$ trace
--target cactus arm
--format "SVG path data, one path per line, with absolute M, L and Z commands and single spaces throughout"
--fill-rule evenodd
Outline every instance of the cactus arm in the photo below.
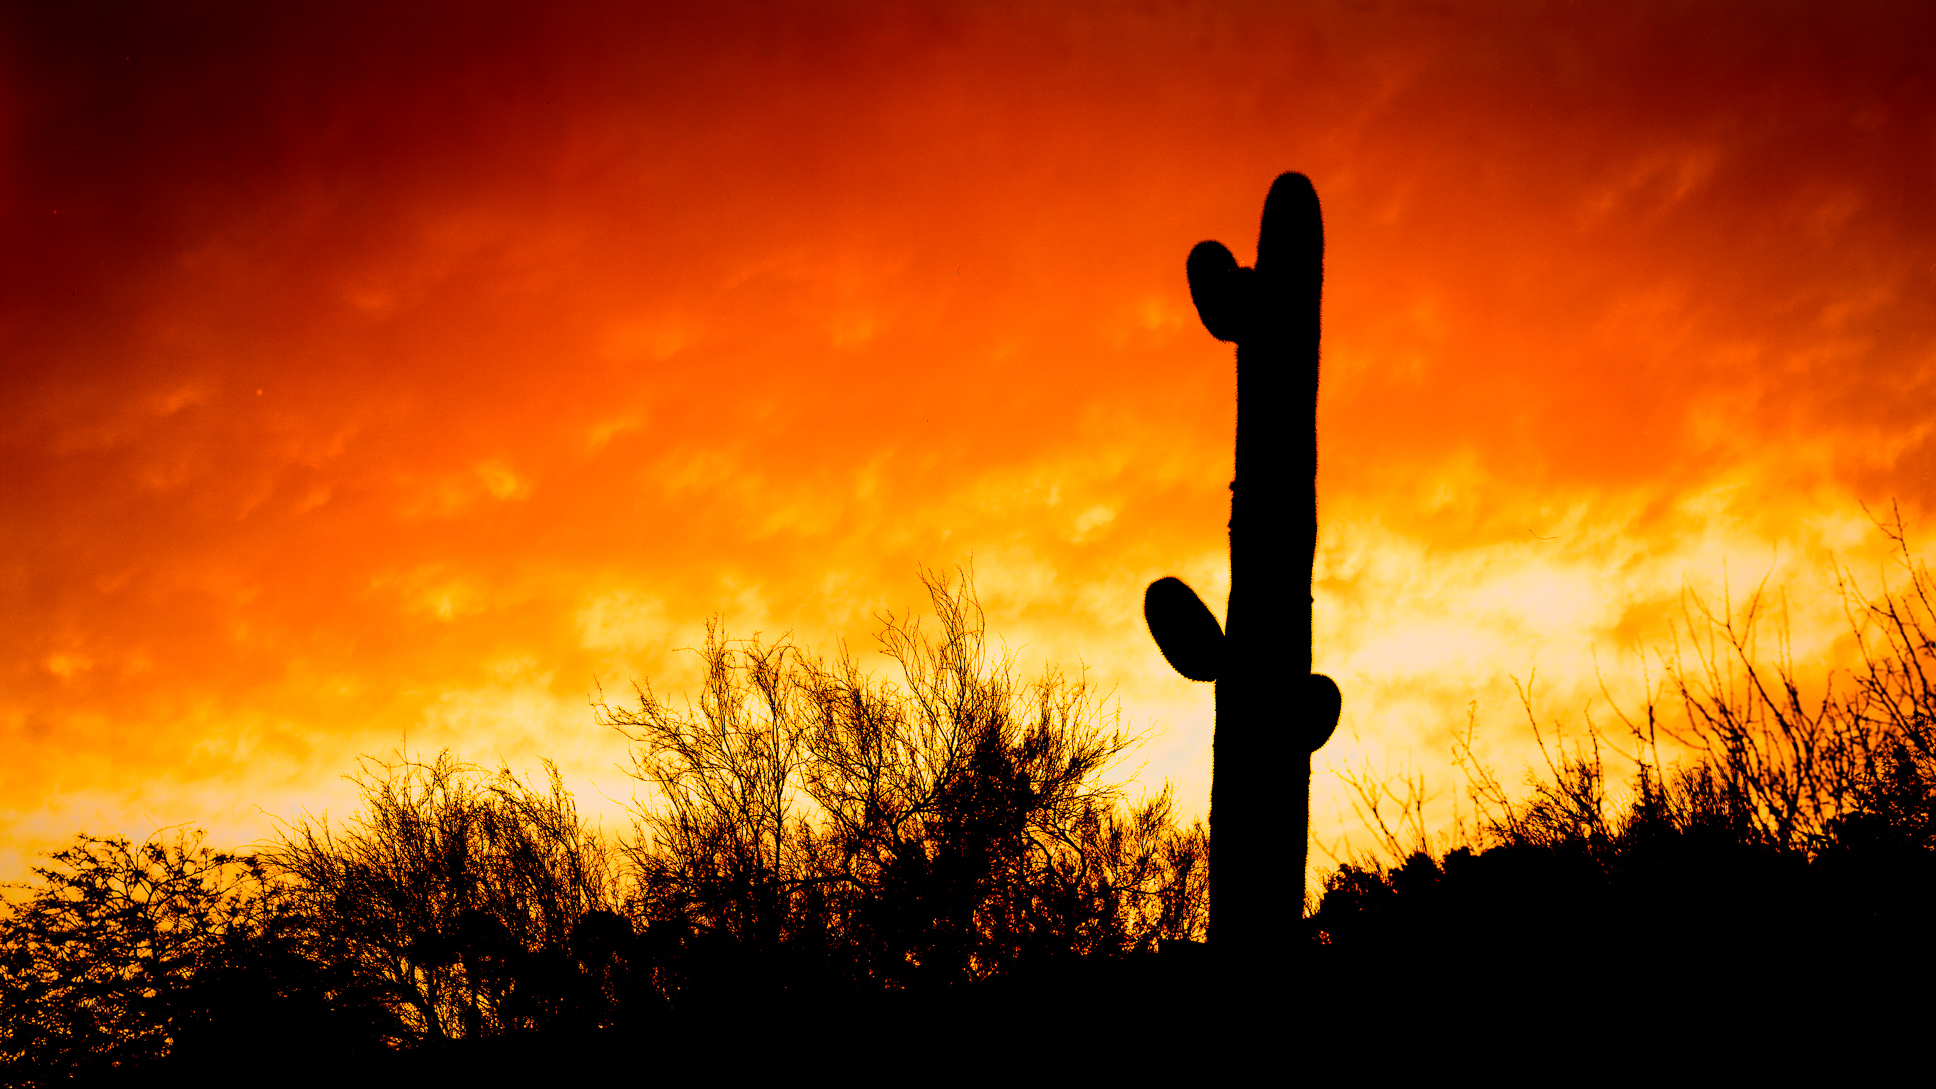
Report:
M 1152 635 L 1165 658 L 1178 673 L 1193 681 L 1215 681 L 1222 664 L 1224 636 L 1221 626 L 1193 590 L 1179 579 L 1167 577 L 1150 584 L 1145 597 L 1145 617 Z
M 1247 338 L 1255 308 L 1254 287 L 1254 270 L 1240 267 L 1228 249 L 1219 242 L 1205 241 L 1194 247 L 1186 262 L 1186 275 L 1191 289 L 1193 301 L 1207 330 L 1219 340 L 1237 342 Z
M 1303 738 L 1306 753 L 1314 752 L 1325 744 L 1334 733 L 1341 717 L 1342 697 L 1339 688 L 1331 678 L 1323 674 L 1312 673 L 1308 678 L 1307 701 L 1308 715 L 1307 728 Z

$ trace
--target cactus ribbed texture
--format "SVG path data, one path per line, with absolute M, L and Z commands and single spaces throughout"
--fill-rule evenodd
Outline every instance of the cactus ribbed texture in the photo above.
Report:
M 1310 755 L 1330 737 L 1338 720 L 1341 696 L 1331 679 L 1311 673 L 1311 580 L 1316 534 L 1316 437 L 1323 233 L 1318 197 L 1306 176 L 1288 172 L 1276 178 L 1265 201 L 1256 264 L 1246 269 L 1218 242 L 1200 242 L 1187 258 L 1191 294 L 1204 325 L 1216 338 L 1237 343 L 1237 429 L 1230 529 L 1231 592 L 1223 629 L 1193 591 L 1176 578 L 1159 579 L 1146 592 L 1145 611 L 1152 634 L 1168 661 L 1185 677 L 1217 683 L 1211 806 L 1210 942 L 1220 961 L 1234 966 L 1239 958 L 1261 973 L 1285 966 L 1300 930 L 1309 805 Z

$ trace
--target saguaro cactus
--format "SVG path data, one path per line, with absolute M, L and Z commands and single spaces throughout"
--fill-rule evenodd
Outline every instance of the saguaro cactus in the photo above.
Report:
M 1301 916 L 1309 804 L 1310 754 L 1331 737 L 1342 701 L 1331 679 L 1311 673 L 1311 580 L 1316 534 L 1316 437 L 1323 233 L 1318 197 L 1306 176 L 1290 172 L 1276 178 L 1265 201 L 1255 266 L 1244 269 L 1220 242 L 1200 242 L 1186 261 L 1191 296 L 1211 335 L 1237 344 L 1237 428 L 1230 529 L 1230 595 L 1223 627 L 1189 587 L 1176 578 L 1159 579 L 1146 592 L 1145 611 L 1150 630 L 1167 660 L 1185 677 L 1217 684 L 1211 805 L 1210 939 L 1227 964 L 1235 951 L 1260 968 L 1291 954 Z

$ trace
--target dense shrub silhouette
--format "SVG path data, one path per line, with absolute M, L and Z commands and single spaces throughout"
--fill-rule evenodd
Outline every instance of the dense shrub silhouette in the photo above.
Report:
M 1577 827 L 1534 837 L 1508 832 L 1483 849 L 1462 846 L 1437 857 L 1418 851 L 1397 865 L 1349 864 L 1328 875 L 1320 907 L 1306 923 L 1314 967 L 1329 981 L 1331 1006 L 1316 1011 L 1312 1027 L 1342 1041 L 1365 1042 L 1367 1029 L 1342 1011 L 1387 1008 L 1399 996 L 1455 996 L 1416 1028 L 1419 1039 L 1444 1042 L 1474 1038 L 1510 1022 L 1528 1034 L 1527 1048 L 1556 1046 L 1558 1024 L 1672 1025 L 1705 1038 L 1702 1049 L 1732 1041 L 1757 1050 L 1784 1033 L 1811 1044 L 1860 1027 L 1879 1046 L 1895 1046 L 1894 1023 L 1933 1012 L 1924 982 L 1935 967 L 1927 942 L 1932 881 L 1929 849 L 1892 834 L 1881 843 L 1826 841 L 1817 854 L 1782 847 L 1757 834 L 1751 817 L 1734 806 L 1711 769 L 1697 766 L 1663 787 L 1634 783 L 1636 799 L 1597 836 Z M 1873 813 L 1850 811 L 1839 828 L 1872 827 Z
M 1909 579 L 1871 599 L 1843 583 L 1862 659 L 1851 673 L 1829 676 L 1818 698 L 1808 700 L 1791 661 L 1763 662 L 1756 652 L 1756 629 L 1766 605 L 1761 595 L 1714 610 L 1690 603 L 1692 662 L 1670 661 L 1665 702 L 1626 722 L 1639 755 L 1622 798 L 1610 791 L 1599 744 L 1558 754 L 1517 801 L 1471 759 L 1469 738 L 1461 754 L 1480 823 L 1470 841 L 1436 856 L 1420 849 L 1388 865 L 1366 858 L 1331 872 L 1305 932 L 1319 964 L 1334 972 L 1351 1005 L 1439 980 L 1458 979 L 1468 1017 L 1523 1007 L 1591 963 L 1602 965 L 1568 1001 L 1581 1016 L 1628 1017 L 1641 1010 L 1677 1011 L 1715 1032 L 1860 1033 L 1871 1042 L 1898 1020 L 1936 1013 L 1926 983 L 1936 966 L 1936 949 L 1928 941 L 1936 895 L 1936 747 L 1936 610 L 1936 584 L 1908 552 L 1898 524 L 1887 525 Z M 1678 740 L 1684 757 L 1663 767 L 1658 741 Z
M 966 583 L 926 578 L 940 631 L 931 637 L 912 621 L 889 617 L 881 636 L 883 652 L 898 666 L 898 683 L 870 678 L 849 654 L 822 660 L 788 643 L 730 642 L 713 628 L 701 650 L 708 676 L 697 704 L 675 709 L 641 685 L 634 706 L 598 705 L 599 718 L 633 739 L 637 777 L 654 788 L 630 851 L 639 879 L 638 908 L 652 934 L 677 934 L 682 961 L 662 982 L 675 1004 L 742 996 L 747 987 L 936 991 L 1000 977 L 1065 957 L 1118 958 L 1203 934 L 1207 907 L 1204 830 L 1176 828 L 1169 790 L 1131 806 L 1103 776 L 1133 743 L 1087 685 L 1050 670 L 1027 684 L 987 648 L 982 615 Z
M 399 1045 L 494 1036 L 550 1028 L 595 1029 L 616 1023 L 616 1007 L 629 981 L 611 962 L 630 937 L 620 931 L 611 852 L 596 833 L 584 825 L 553 766 L 541 791 L 504 770 L 489 778 L 445 752 L 429 763 L 404 759 L 365 766 L 358 778 L 365 809 L 340 828 L 318 819 L 298 820 L 261 857 L 283 885 L 286 912 L 304 928 L 317 956 L 352 972 L 388 1011 Z
M 8 918 L 0 969 L 6 976 L 0 997 L 0 1046 L 10 1062 L 38 1068 L 80 1070 L 140 1066 L 166 1054 L 196 978 L 221 956 L 224 943 L 244 937 L 257 923 L 259 869 L 243 859 L 205 848 L 198 833 L 176 831 L 136 845 L 124 838 L 83 836 L 33 871 L 42 883 Z
M 344 1061 L 380 1043 L 385 1033 L 385 1011 L 351 971 L 310 953 L 310 934 L 296 921 L 260 859 L 210 850 L 199 831 L 162 831 L 139 845 L 120 837 L 82 836 L 33 871 L 41 882 L 13 907 L 0 930 L 0 1060 L 10 1081 L 33 1084 L 149 1068 L 166 1058 L 236 1060 L 277 1055 L 325 1040 Z

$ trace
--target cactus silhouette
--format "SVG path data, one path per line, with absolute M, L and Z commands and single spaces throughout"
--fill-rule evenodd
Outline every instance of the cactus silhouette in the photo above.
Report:
M 1316 533 L 1316 436 L 1323 232 L 1317 194 L 1304 174 L 1286 173 L 1276 178 L 1265 201 L 1255 265 L 1246 269 L 1218 242 L 1201 242 L 1190 253 L 1186 267 L 1192 298 L 1210 334 L 1237 344 L 1237 421 L 1230 529 L 1230 594 L 1223 627 L 1189 587 L 1175 577 L 1154 581 L 1145 596 L 1146 620 L 1163 656 L 1186 678 L 1217 684 L 1211 803 L 1210 934 L 1220 961 L 1266 973 L 1292 956 L 1303 902 L 1311 754 L 1330 737 L 1338 721 L 1342 697 L 1330 678 L 1311 673 L 1311 579 Z

